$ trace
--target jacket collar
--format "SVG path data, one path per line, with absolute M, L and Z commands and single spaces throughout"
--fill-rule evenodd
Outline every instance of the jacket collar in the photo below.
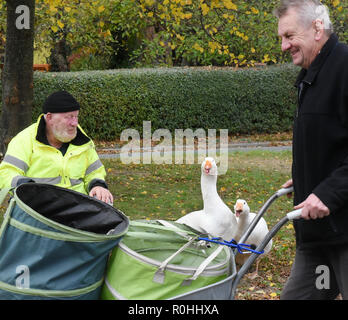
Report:
M 43 114 L 41 114 L 38 119 L 37 124 L 37 131 L 36 138 L 38 141 L 47 145 L 50 145 L 47 139 L 46 132 L 46 123 Z M 80 127 L 79 125 L 77 129 L 77 133 L 76 137 L 68 144 L 72 144 L 78 146 L 84 145 L 90 141 L 90 138 L 84 133 Z
M 305 82 L 309 84 L 310 86 L 315 80 L 317 75 L 325 62 L 327 58 L 338 43 L 338 38 L 336 34 L 332 34 L 322 48 L 320 52 L 316 57 L 308 69 L 309 70 L 303 69 L 302 68 L 299 74 L 295 83 L 295 86 L 298 87 L 300 83 L 301 82 Z

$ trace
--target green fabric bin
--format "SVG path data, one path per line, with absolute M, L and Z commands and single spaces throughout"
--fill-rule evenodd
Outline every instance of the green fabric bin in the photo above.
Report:
M 231 276 L 235 267 L 233 253 L 229 247 L 197 240 L 200 235 L 190 228 L 181 224 L 156 220 L 158 221 L 131 221 L 128 233 L 123 238 L 117 247 L 113 249 L 112 254 L 109 260 L 104 284 L 102 290 L 101 299 L 110 300 L 152 300 L 175 299 L 183 295 L 213 286 L 217 283 L 222 282 Z

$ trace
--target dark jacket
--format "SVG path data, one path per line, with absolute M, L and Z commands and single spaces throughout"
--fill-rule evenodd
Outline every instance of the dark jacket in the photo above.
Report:
M 299 102 L 294 121 L 293 138 L 293 157 L 292 174 L 294 186 L 294 204 L 296 205 L 303 201 L 313 192 L 330 210 L 330 215 L 322 219 L 310 220 L 299 220 L 294 222 L 297 243 L 299 247 L 327 244 L 331 244 L 348 242 L 348 45 L 338 42 L 337 36 L 333 34 L 326 43 L 318 55 L 307 70 L 302 69 L 296 82 L 299 93 Z

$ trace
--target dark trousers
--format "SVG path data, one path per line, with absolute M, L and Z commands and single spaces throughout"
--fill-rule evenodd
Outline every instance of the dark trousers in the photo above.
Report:
M 290 276 L 281 294 L 280 299 L 285 300 L 328 300 L 335 299 L 340 292 L 343 299 L 348 300 L 348 244 L 342 244 L 335 246 L 331 245 L 322 247 L 306 249 L 297 249 L 295 259 Z

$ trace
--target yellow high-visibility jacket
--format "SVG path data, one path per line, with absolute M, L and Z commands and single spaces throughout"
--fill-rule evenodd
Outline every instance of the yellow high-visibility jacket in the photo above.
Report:
M 105 178 L 106 174 L 105 169 L 99 158 L 93 142 L 79 125 L 76 138 L 70 142 L 66 152 L 63 157 L 62 151 L 41 141 L 46 139 L 45 128 L 45 121 L 42 113 L 36 122 L 19 133 L 11 140 L 4 158 L 0 166 L 0 189 L 16 187 L 17 183 L 19 179 L 28 177 L 38 183 L 46 183 L 71 189 L 88 195 L 91 186 L 97 182 L 105 183 Z

